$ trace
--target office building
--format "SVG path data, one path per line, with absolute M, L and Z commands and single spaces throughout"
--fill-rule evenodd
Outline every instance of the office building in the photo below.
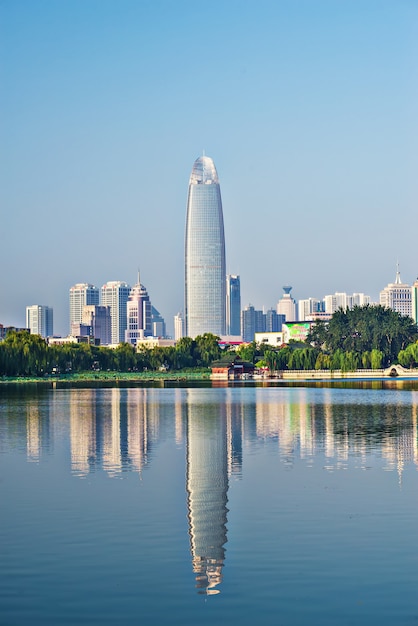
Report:
M 130 291 L 129 297 L 127 303 L 127 326 L 125 334 L 125 341 L 135 346 L 138 339 L 143 337 L 152 336 L 152 327 L 151 302 L 147 291 L 144 285 L 140 281 L 140 277 L 138 273 L 138 282 Z
M 183 314 L 184 313 L 180 312 L 178 314 L 174 316 L 174 339 L 177 341 L 183 337 L 184 335 L 184 319 Z
M 272 308 L 267 310 L 265 314 L 265 332 L 276 333 L 281 331 L 283 322 L 285 321 L 285 317 L 283 314 L 279 314 Z
M 277 305 L 277 313 L 285 316 L 285 321 L 297 321 L 297 316 L 296 303 L 291 294 L 292 286 L 283 286 L 284 293 L 282 297 L 279 301 Z
M 78 283 L 71 287 L 69 291 L 70 322 L 70 329 L 72 328 L 72 324 L 78 324 L 82 323 L 83 307 L 87 305 L 99 305 L 99 300 L 100 296 L 98 288 L 91 284 L 85 283 Z
M 82 322 L 84 324 L 91 328 L 91 336 L 100 341 L 100 345 L 107 345 L 111 343 L 111 322 L 110 307 L 102 305 L 87 305 L 83 307 Z
M 255 333 L 260 332 L 265 332 L 265 316 L 262 310 L 255 310 L 254 306 L 250 304 L 241 311 L 241 334 L 243 342 L 252 342 L 254 339 Z
M 394 284 L 392 283 L 388 284 L 380 293 L 380 305 L 392 309 L 405 316 L 412 316 L 412 291 L 409 285 L 402 282 L 398 265 Z
M 118 344 L 125 341 L 125 332 L 127 328 L 127 303 L 130 292 L 130 287 L 126 282 L 118 281 L 109 281 L 101 288 L 101 302 L 103 306 L 108 306 L 110 310 L 111 324 L 111 344 Z
M 241 319 L 240 321 L 241 313 L 240 279 L 240 276 L 232 275 L 227 275 L 226 280 L 226 332 L 228 336 L 239 336 L 241 332 Z
M 298 321 L 304 321 L 310 316 L 316 313 L 323 311 L 323 303 L 317 299 L 313 298 L 309 298 L 307 299 L 299 300 L 298 305 Z
M 29 329 L 31 334 L 37 334 L 45 338 L 53 335 L 53 310 L 51 307 L 43 305 L 32 305 L 26 307 L 26 327 Z
M 213 160 L 203 155 L 195 161 L 190 178 L 187 208 L 185 246 L 185 334 L 192 338 L 205 333 L 212 333 L 218 336 L 226 335 L 226 274 L 224 229 L 220 186 L 217 172 Z

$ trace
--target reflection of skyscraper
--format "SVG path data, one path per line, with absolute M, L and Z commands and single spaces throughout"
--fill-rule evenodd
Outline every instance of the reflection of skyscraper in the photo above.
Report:
M 122 467 L 121 448 L 121 400 L 120 396 L 121 392 L 119 388 L 112 388 L 111 393 L 110 407 L 111 411 L 105 418 L 103 425 L 103 448 L 102 452 L 103 468 L 110 476 L 115 476 L 120 472 Z
M 213 160 L 203 155 L 195 161 L 190 178 L 186 222 L 185 253 L 185 309 L 186 335 L 193 338 L 208 332 L 217 335 L 225 335 L 226 299 L 226 274 L 224 229 L 221 196 L 218 176 Z
M 220 593 L 216 587 L 222 582 L 222 569 L 224 564 L 227 535 L 226 525 L 227 519 L 228 464 L 226 418 L 224 405 L 198 403 L 199 389 L 188 389 L 187 401 L 187 481 L 189 528 L 193 568 L 196 575 L 197 586 L 202 593 L 211 594 Z
M 127 450 L 129 461 L 133 469 L 140 472 L 147 461 L 148 445 L 148 402 L 147 397 L 149 389 L 129 389 L 127 392 Z

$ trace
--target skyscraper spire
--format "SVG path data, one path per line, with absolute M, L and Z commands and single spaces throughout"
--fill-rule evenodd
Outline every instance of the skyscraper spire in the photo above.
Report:
M 396 273 L 395 284 L 402 284 L 401 278 L 399 270 L 399 261 L 397 261 L 397 269 Z

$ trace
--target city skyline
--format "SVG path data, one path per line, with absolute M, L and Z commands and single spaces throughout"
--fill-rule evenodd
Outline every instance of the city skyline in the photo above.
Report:
M 139 264 L 143 269 L 152 298 L 167 321 L 184 308 L 184 211 L 190 163 L 203 149 L 214 157 L 221 179 L 228 256 L 226 273 L 241 276 L 241 304 L 253 303 L 256 308 L 276 306 L 283 285 L 293 284 L 295 300 L 339 291 L 368 293 L 376 303 L 381 289 L 391 280 L 397 259 L 405 282 L 412 285 L 418 273 L 414 227 L 418 194 L 416 142 L 418 137 L 416 63 L 418 56 L 417 3 L 367 0 L 361 3 L 301 2 L 296 4 L 266 0 L 262 11 L 250 3 L 213 3 L 211 12 L 187 2 L 124 3 L 122 11 L 114 1 L 63 4 L 47 0 L 40 6 L 4 2 L 0 8 L 0 73 L 4 92 L 0 108 L 0 179 L 3 237 L 0 253 L 0 323 L 22 327 L 25 323 L 25 307 L 35 301 L 53 307 L 56 332 L 65 335 L 69 327 L 67 289 L 80 281 L 100 285 L 112 278 L 132 284 Z M 203 43 L 211 48 L 206 66 L 197 51 Z

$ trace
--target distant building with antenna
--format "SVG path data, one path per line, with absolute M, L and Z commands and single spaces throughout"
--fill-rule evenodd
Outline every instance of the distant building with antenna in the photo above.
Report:
M 410 285 L 402 282 L 399 270 L 399 264 L 398 262 L 396 275 L 394 283 L 389 283 L 380 293 L 380 305 L 392 309 L 405 316 L 412 316 L 412 290 Z

